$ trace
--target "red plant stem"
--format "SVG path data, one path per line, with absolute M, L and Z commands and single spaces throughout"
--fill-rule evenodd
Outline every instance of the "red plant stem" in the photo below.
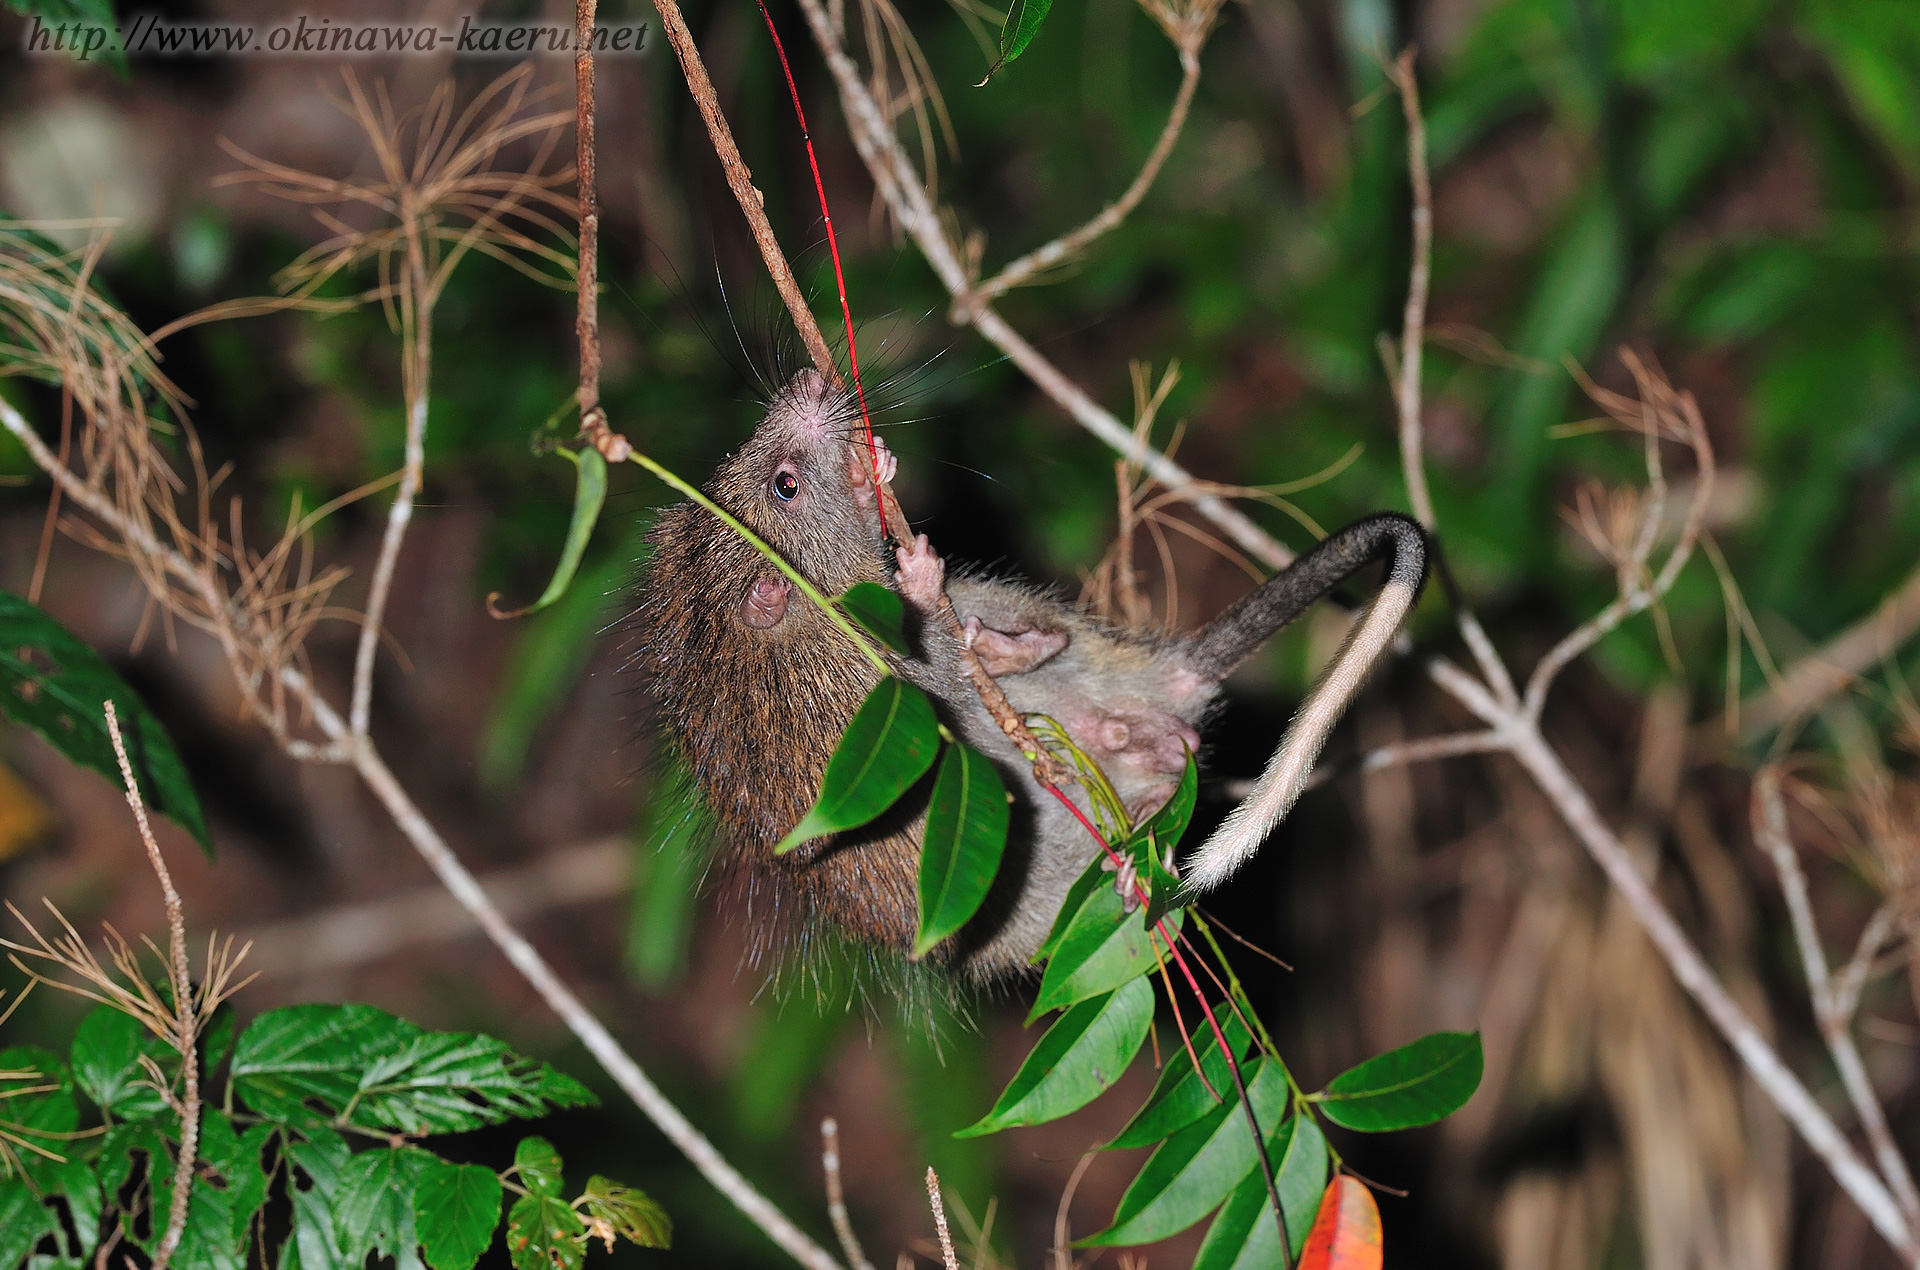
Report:
M 1292 1259 L 1284 1212 L 1262 1134 L 1240 1069 L 1222 1029 L 1187 961 L 1180 953 L 1166 919 L 1162 917 L 1154 928 L 1167 945 L 1169 957 L 1182 972 L 1204 1013 L 1229 1067 L 1250 1130 L 1279 1228 L 1282 1270 L 1291 1266 Z M 1094 839 L 1118 869 L 1124 863 L 1097 828 L 1065 793 L 1052 784 L 1046 787 Z M 1135 892 L 1143 905 L 1149 900 L 1145 887 L 1135 878 Z M 1199 1062 L 1194 1058 L 1195 1071 L 1199 1071 Z M 1189 1056 L 1194 1054 L 1188 1038 Z
M 877 453 L 874 446 L 873 431 L 859 368 L 855 335 L 837 240 L 822 177 L 797 88 L 785 50 L 764 0 L 757 0 L 781 64 L 806 150 L 829 245 L 847 340 L 851 375 L 860 409 L 863 430 L 874 472 L 876 491 L 879 487 Z M 883 499 L 876 499 L 876 509 L 881 517 L 883 534 L 887 532 Z

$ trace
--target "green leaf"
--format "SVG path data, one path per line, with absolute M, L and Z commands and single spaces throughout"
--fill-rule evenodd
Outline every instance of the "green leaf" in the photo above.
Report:
M 33 729 L 70 760 L 98 772 L 117 790 L 124 784 L 105 722 L 103 702 L 113 700 L 138 787 L 149 808 L 169 817 L 187 829 L 211 859 L 212 845 L 200 807 L 179 756 L 159 722 L 113 668 L 91 648 L 34 605 L 11 593 L 0 589 L 0 711 L 15 722 Z
M 1235 1096 L 1231 1073 L 1212 1028 L 1199 1019 L 1192 1030 L 1192 1047 L 1199 1056 L 1205 1083 L 1196 1075 L 1186 1043 L 1173 1048 L 1145 1105 L 1104 1149 L 1120 1149 L 1154 1145 Z M 1236 1061 L 1243 1059 L 1252 1039 L 1237 1014 L 1224 1011 L 1221 1026 Z
M 1191 904 L 1198 895 L 1183 888 L 1170 867 L 1174 850 L 1189 825 L 1197 799 L 1197 764 L 1189 750 L 1181 779 L 1174 794 L 1134 836 L 1130 850 L 1149 895 L 1143 922 L 1150 929 L 1169 911 Z
M 1120 1078 L 1144 1042 L 1154 1011 L 1154 994 L 1149 980 L 1136 978 L 1110 993 L 1084 1001 L 1067 1010 L 1036 1044 L 988 1115 L 973 1125 L 956 1133 L 955 1137 L 975 1137 L 1018 1125 L 1037 1124 L 1060 1118 L 1091 1102 Z
M 98 1243 L 104 1207 L 104 1197 L 97 1177 L 91 1166 L 71 1158 L 66 1164 L 57 1167 L 52 1171 L 49 1191 L 62 1197 L 66 1202 L 73 1229 L 79 1240 L 78 1255 L 83 1262 L 92 1255 Z M 0 1257 L 0 1264 L 4 1264 L 4 1257 Z
M 904 632 L 904 603 L 901 596 L 891 588 L 877 583 L 861 582 L 851 587 L 835 601 L 840 608 L 863 629 L 897 654 L 910 657 L 912 651 Z
M 581 450 L 558 449 L 553 452 L 575 464 L 577 472 L 574 506 L 562 553 L 547 587 L 533 604 L 510 612 L 494 612 L 494 617 L 517 618 L 545 609 L 565 594 L 576 572 L 597 522 L 607 492 L 607 464 L 597 449 L 589 446 Z M 490 611 L 499 595 L 495 593 L 487 598 Z
M 584 1265 L 586 1228 L 576 1211 L 555 1195 L 536 1192 L 519 1197 L 511 1208 L 508 1221 L 507 1245 L 510 1258 L 515 1270 L 579 1270 Z
M 1143 907 L 1128 915 L 1110 874 L 1105 885 L 1093 886 L 1047 964 L 1028 1022 L 1048 1012 L 1112 989 L 1155 968 L 1166 952 L 1155 931 L 1150 939 Z M 1171 930 L 1179 928 L 1183 915 L 1176 911 L 1166 923 Z
M 931 766 L 939 746 L 938 725 L 931 703 L 921 690 L 892 675 L 882 678 L 854 715 L 825 768 L 820 796 L 805 817 L 775 848 L 776 855 L 784 853 L 815 837 L 863 825 L 891 807 Z
M 416 1147 L 377 1148 L 354 1156 L 339 1169 L 334 1201 L 334 1225 L 341 1252 L 351 1265 L 360 1265 L 370 1251 L 396 1257 L 398 1270 L 421 1270 L 414 1214 L 415 1190 L 421 1175 L 436 1158 Z
M 0 1181 L 0 1266 L 9 1270 L 25 1261 L 43 1237 L 59 1234 L 58 1220 L 53 1211 L 44 1205 L 40 1196 L 22 1180 Z
M 667 1248 L 671 1246 L 672 1222 L 665 1210 L 643 1191 L 614 1182 L 598 1174 L 590 1178 L 582 1199 L 588 1218 L 605 1223 L 617 1235 L 643 1247 Z
M 203 1112 L 201 1137 L 197 1152 L 201 1160 L 216 1168 L 231 1210 L 230 1233 L 236 1243 L 248 1236 L 255 1215 L 266 1202 L 270 1180 L 263 1166 L 262 1155 L 267 1145 L 280 1130 L 272 1124 L 252 1125 L 244 1135 L 237 1133 L 230 1120 L 220 1110 L 209 1108 Z
M 120 1195 L 136 1176 L 143 1176 L 145 1188 L 149 1190 L 164 1188 L 170 1179 L 173 1166 L 170 1144 L 156 1119 L 114 1125 L 103 1135 L 94 1162 L 103 1192 L 108 1195 Z M 120 1218 L 121 1229 L 128 1230 L 131 1224 L 130 1214 L 123 1212 Z M 145 1169 L 142 1175 L 137 1158 L 145 1159 Z
M 1212 1223 L 1191 1270 L 1260 1270 L 1283 1262 L 1279 1254 L 1279 1235 L 1265 1178 L 1257 1163 L 1234 1191 Z M 1275 1171 L 1275 1183 L 1285 1215 L 1292 1256 L 1297 1258 L 1314 1223 L 1326 1178 L 1328 1153 L 1326 1141 L 1313 1117 L 1297 1115 L 1287 1120 L 1268 1142 L 1268 1159 Z
M 1349 1129 L 1371 1132 L 1405 1129 L 1432 1123 L 1455 1111 L 1469 1099 L 1478 1086 L 1484 1065 L 1479 1033 L 1440 1032 L 1368 1060 L 1334 1078 L 1323 1092 L 1313 1096 L 1329 1119 Z
M 16 1171 L 5 1155 L 0 1155 L 0 1178 L 19 1180 L 19 1171 L 24 1171 L 26 1180 L 41 1191 L 53 1186 L 62 1161 L 74 1150 L 66 1137 L 78 1127 L 78 1108 L 72 1095 L 73 1083 L 67 1068 L 53 1052 L 34 1046 L 18 1046 L 0 1050 L 0 1119 L 9 1135 L 17 1141 L 9 1153 L 20 1165 Z
M 521 1140 L 516 1147 L 514 1163 L 523 1184 L 529 1191 L 548 1196 L 559 1196 L 563 1190 L 562 1159 L 550 1142 L 540 1136 L 529 1136 Z
M 1219 1206 L 1258 1162 L 1244 1111 L 1236 1097 L 1165 1141 L 1147 1161 L 1120 1201 L 1110 1228 L 1076 1242 L 1075 1247 L 1120 1246 L 1153 1242 L 1185 1230 Z M 1262 1127 L 1278 1123 L 1286 1108 L 1289 1092 L 1280 1064 L 1261 1058 L 1247 1068 L 1247 1087 L 1257 1120 Z
M 988 72 L 989 78 L 1003 66 L 1020 56 L 1032 41 L 1051 8 L 1052 0 L 1014 0 L 1005 19 L 999 41 L 999 59 Z
M 300 1270 L 363 1270 L 362 1265 L 349 1265 L 335 1225 L 335 1200 L 339 1193 L 341 1176 L 352 1158 L 343 1138 L 326 1129 L 311 1129 L 305 1141 L 292 1141 L 287 1147 L 287 1156 L 299 1173 L 288 1185 L 293 1208 L 293 1227 L 286 1254 L 297 1257 Z
M 998 871 L 1008 834 L 1009 806 L 1006 789 L 993 763 L 973 748 L 957 743 L 947 747 L 940 763 L 927 816 L 918 880 L 921 920 L 911 953 L 917 958 L 966 925 L 985 899 Z
M 129 73 L 125 53 L 111 0 L 4 0 L 7 8 L 29 20 L 38 19 L 43 26 L 48 46 L 71 55 L 83 63 L 96 59 L 124 77 Z M 30 26 L 25 36 L 34 37 L 34 30 Z M 0 1259 L 0 1268 L 7 1265 Z
M 1089 861 L 1082 873 L 1074 882 L 1063 899 L 1059 911 L 1055 914 L 1049 934 L 1031 959 L 1030 964 L 1038 965 L 1050 958 L 1057 949 L 1081 908 L 1094 889 L 1104 881 L 1111 885 L 1112 873 L 1103 870 L 1104 855 L 1097 855 Z
M 500 1222 L 503 1190 L 496 1173 L 478 1165 L 458 1165 L 436 1160 L 423 1167 L 415 1187 L 413 1203 L 416 1229 L 428 1265 L 434 1270 L 471 1270 L 490 1243 Z
M 102 1004 L 87 1014 L 76 1031 L 71 1048 L 74 1078 L 80 1089 L 114 1119 L 127 1120 L 156 1116 L 168 1107 L 165 1100 L 146 1075 L 138 1059 L 143 1055 L 157 1062 L 169 1074 L 178 1067 L 178 1057 L 173 1047 L 121 1010 Z
M 234 1089 L 255 1112 L 293 1125 L 333 1119 L 369 1131 L 415 1134 L 462 1131 L 511 1119 L 539 1117 L 552 1107 L 593 1105 L 593 1095 L 574 1080 L 490 1037 L 461 1033 L 429 1032 L 368 1005 L 303 1004 L 269 1011 L 256 1018 L 237 1042 L 232 1067 Z

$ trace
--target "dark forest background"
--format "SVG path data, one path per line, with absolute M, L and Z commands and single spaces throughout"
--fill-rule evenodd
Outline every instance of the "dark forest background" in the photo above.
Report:
M 1004 297 L 1008 319 L 1124 419 L 1132 360 L 1181 370 L 1160 418 L 1184 423 L 1179 459 L 1206 478 L 1263 485 L 1309 477 L 1360 451 L 1336 476 L 1250 513 L 1290 543 L 1405 499 L 1377 334 L 1398 329 L 1409 264 L 1405 127 L 1381 60 L 1415 43 L 1430 129 L 1436 230 L 1425 418 L 1442 544 L 1483 621 L 1522 666 L 1613 595 L 1613 575 L 1562 512 L 1589 480 L 1636 480 L 1638 448 L 1576 426 L 1597 413 L 1563 368 L 1569 357 L 1613 389 L 1630 385 L 1612 350 L 1630 343 L 1698 398 L 1723 470 L 1708 529 L 1772 659 L 1785 664 L 1873 611 L 1920 560 L 1920 7 L 1897 0 L 1433 0 L 1254 0 L 1225 9 L 1185 133 L 1144 205 L 1060 278 Z M 573 391 L 573 299 L 489 260 L 464 265 L 438 309 L 427 484 L 396 587 L 374 731 L 405 783 L 476 872 L 507 877 L 529 934 L 733 1162 L 824 1238 L 818 1121 L 838 1117 L 854 1219 L 878 1260 L 929 1247 L 921 1169 L 932 1162 L 1009 1265 L 1040 1266 L 1067 1173 L 1144 1098 L 1153 1073 L 1061 1123 L 960 1143 L 1030 1046 L 1017 987 L 929 1019 L 843 966 L 756 967 L 693 857 L 651 818 L 647 705 L 623 673 L 620 619 L 659 485 L 623 469 L 572 593 L 530 621 L 491 621 L 483 597 L 537 594 L 566 529 L 572 470 L 529 455 L 527 437 Z M 1739 1074 L 1538 792 L 1510 761 L 1465 758 L 1341 781 L 1309 797 L 1218 906 L 1219 917 L 1293 966 L 1241 965 L 1281 1047 L 1308 1085 L 1435 1028 L 1484 1029 L 1489 1077 L 1471 1105 L 1440 1127 L 1341 1146 L 1383 1194 L 1389 1264 L 1440 1267 L 1875 1266 L 1892 1257 Z M 143 623 L 144 592 L 117 561 L 56 536 L 41 600 L 137 684 L 181 744 L 220 848 L 213 866 L 163 828 L 194 924 L 257 939 L 242 1015 L 295 1000 L 367 1000 L 430 1026 L 487 1031 L 593 1082 L 598 1070 L 491 948 L 464 926 L 349 771 L 286 761 L 244 717 L 212 645 Z M 213 179 L 237 166 L 215 143 L 341 176 L 369 168 L 330 61 L 133 59 L 129 74 L 21 52 L 23 21 L 0 14 L 0 206 L 25 219 L 119 217 L 101 277 L 147 330 L 216 299 L 257 294 L 323 231 L 301 209 Z M 814 128 L 867 368 L 908 509 L 949 557 L 1078 589 L 1115 532 L 1113 459 L 978 338 L 945 322 L 946 294 L 883 216 L 797 14 L 776 6 Z M 1727 732 L 1726 701 L 1765 693 L 1767 669 L 1744 638 L 1729 652 L 1728 588 L 1704 556 L 1688 567 L 1659 621 L 1636 618 L 1568 672 L 1549 709 L 1548 733 L 1611 819 L 1641 831 L 1669 902 L 1814 1090 L 1843 1106 L 1814 1031 L 1778 896 L 1747 834 L 1747 781 L 1769 738 Z M 747 435 L 769 388 L 801 363 L 672 59 L 657 48 L 600 64 L 604 400 L 616 427 L 695 480 Z M 1161 127 L 1180 69 L 1163 36 L 1128 0 L 1060 0 L 1031 50 L 992 79 L 964 5 L 905 4 L 952 117 L 939 188 L 1001 262 L 1084 220 L 1127 184 Z M 212 461 L 265 529 L 400 466 L 398 349 L 377 308 L 331 317 L 292 313 L 190 329 L 161 349 Z M 1818 911 L 1842 949 L 1880 898 L 1919 884 L 1920 822 L 1903 696 L 1915 656 L 1890 638 L 1882 664 L 1799 734 L 1800 774 L 1833 811 L 1806 824 Z M 0 894 L 132 933 L 159 929 L 161 912 L 118 793 L 21 730 L 0 733 Z M 824 316 L 836 302 L 810 175 L 758 10 L 697 4 L 688 15 L 776 228 Z M 610 1087 L 604 1110 L 561 1114 L 543 1129 L 569 1159 L 645 1186 L 676 1218 L 672 1253 L 620 1252 L 631 1264 L 773 1266 L 782 1261 Z M 1235 680 L 1201 805 L 1202 828 L 1230 805 L 1219 782 L 1256 774 L 1339 629 L 1309 620 Z M 1920 1142 L 1920 1026 L 1902 944 L 1862 1010 L 1865 1054 L 1902 1144 Z M 1462 726 L 1463 714 L 1406 664 L 1384 672 L 1332 744 L 1335 755 Z M 1182 537 L 1149 563 L 1156 617 L 1196 625 L 1250 585 L 1237 565 Z M 40 548 L 47 488 L 12 442 L 0 442 L 0 585 L 25 592 Z M 496 61 L 416 58 L 353 63 L 404 107 L 448 77 L 472 93 L 504 68 Z M 387 500 L 377 494 L 322 523 L 316 546 L 366 582 Z M 1091 1168 L 1073 1204 L 1076 1231 L 1104 1221 L 1139 1160 L 1119 1152 Z M 6 1027 L 14 1043 L 68 1035 L 81 1003 L 42 993 Z M 1868 825 L 1851 797 L 1863 766 L 1890 773 L 1907 810 Z M 321 683 L 345 684 L 356 628 L 336 623 L 308 643 Z M 214 1 L 156 6 L 170 17 L 267 20 L 278 9 Z M 1426 601 L 1415 639 L 1452 648 L 1444 605 Z M 0 390 L 44 422 L 58 398 L 9 380 Z M 1150 1266 L 1186 1265 L 1198 1235 L 1141 1251 Z M 377 4 L 317 4 L 303 11 L 359 20 L 397 16 Z M 570 19 L 571 9 L 500 3 L 486 17 Z M 602 20 L 651 20 L 644 4 L 614 0 Z M 564 106 L 571 64 L 538 65 Z M 480 1134 L 451 1150 L 498 1154 Z

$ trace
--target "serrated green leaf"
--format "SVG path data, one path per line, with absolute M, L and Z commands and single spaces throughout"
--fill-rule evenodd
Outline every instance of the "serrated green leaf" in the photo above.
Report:
M 521 1140 L 516 1147 L 514 1163 L 523 1184 L 529 1191 L 548 1196 L 559 1196 L 564 1188 L 562 1159 L 554 1147 L 544 1137 L 530 1136 Z
M 244 1135 L 237 1132 L 229 1119 L 217 1109 L 208 1108 L 203 1112 L 201 1136 L 197 1154 L 202 1161 L 215 1167 L 231 1208 L 230 1233 L 236 1242 L 248 1237 L 255 1215 L 267 1199 L 269 1179 L 262 1164 L 262 1154 L 267 1144 L 279 1130 L 270 1124 L 252 1125 Z
M 576 466 L 576 489 L 571 517 L 561 556 L 546 588 L 531 605 L 497 616 L 506 617 L 521 617 L 544 609 L 562 597 L 570 585 L 597 523 L 607 492 L 607 464 L 597 449 L 589 446 L 580 450 L 559 449 L 553 452 Z
M 921 690 L 892 675 L 883 677 L 857 710 L 826 765 L 819 797 L 804 818 L 775 848 L 776 855 L 784 853 L 815 837 L 864 825 L 890 807 L 931 767 L 939 746 L 938 723 L 930 702 Z
M 1144 1042 L 1153 1015 L 1154 995 L 1149 981 L 1137 977 L 1115 991 L 1081 1002 L 1066 1011 L 1037 1043 L 987 1116 L 954 1136 L 975 1137 L 1014 1126 L 1044 1123 L 1068 1114 L 1091 1102 L 1120 1078 Z
M 1483 1070 L 1483 1053 L 1478 1033 L 1438 1032 L 1364 1062 L 1334 1078 L 1323 1092 L 1313 1096 L 1329 1119 L 1349 1129 L 1370 1132 L 1392 1131 L 1433 1123 L 1463 1106 L 1478 1086 Z
M 211 859 L 212 845 L 196 795 L 170 738 L 136 693 L 100 655 L 40 609 L 12 593 L 0 589 L 0 711 L 15 722 L 33 729 L 70 760 L 98 772 L 117 790 L 124 784 L 105 722 L 103 702 L 113 701 L 139 789 L 148 806 L 185 827 Z
M 427 1166 L 435 1162 L 434 1157 L 416 1147 L 377 1148 L 354 1156 L 340 1167 L 334 1198 L 334 1225 L 341 1252 L 350 1264 L 359 1265 L 370 1251 L 397 1258 L 397 1270 L 419 1270 L 418 1239 L 414 1216 L 415 1187 Z
M 24 1172 L 26 1181 L 42 1191 L 50 1188 L 60 1163 L 72 1153 L 68 1137 L 78 1126 L 78 1108 L 72 1095 L 73 1083 L 66 1065 L 52 1052 L 35 1046 L 18 1046 L 0 1050 L 0 1129 L 18 1141 L 8 1153 Z M 20 1179 L 6 1155 L 0 1155 L 0 1178 Z
M 854 585 L 836 600 L 840 608 L 864 630 L 895 653 L 909 657 L 912 653 L 904 632 L 904 601 L 896 591 L 879 583 L 861 582 Z
M 146 1190 L 165 1186 L 170 1178 L 173 1165 L 169 1142 L 155 1119 L 113 1125 L 102 1137 L 94 1165 L 104 1194 L 119 1196 L 136 1176 L 143 1177 Z M 130 1214 L 122 1212 L 120 1222 L 123 1231 L 132 1236 Z
M 508 1221 L 507 1247 L 514 1270 L 581 1270 L 585 1257 L 586 1226 L 576 1212 L 557 1196 L 536 1192 L 519 1197 L 511 1208 Z
M 147 1076 L 138 1059 L 143 1055 L 160 1064 L 162 1071 L 172 1073 L 178 1066 L 178 1056 L 173 1047 L 121 1010 L 103 1004 L 90 1011 L 77 1028 L 71 1048 L 74 1078 L 80 1089 L 115 1120 L 140 1119 L 157 1115 L 168 1107 L 166 1101 Z
M 308 1129 L 305 1141 L 292 1141 L 287 1147 L 288 1158 L 298 1172 L 288 1185 L 293 1209 L 293 1227 L 285 1254 L 298 1257 L 299 1270 L 363 1270 L 362 1265 L 349 1265 L 336 1230 L 335 1205 L 341 1174 L 352 1158 L 344 1140 L 327 1129 Z
M 941 759 L 927 815 L 918 880 L 921 919 L 911 953 L 917 958 L 966 925 L 985 899 L 998 872 L 1007 839 L 1010 812 L 1005 787 L 991 760 L 968 746 L 958 743 L 947 746 Z
M 97 1176 L 92 1168 L 78 1159 L 71 1158 L 63 1165 L 56 1166 L 51 1175 L 50 1193 L 58 1194 L 66 1202 L 73 1229 L 79 1240 L 78 1258 L 83 1262 L 92 1256 L 100 1236 L 101 1219 L 104 1213 L 104 1198 Z
M 1076 1242 L 1075 1247 L 1120 1246 L 1154 1242 L 1185 1230 L 1221 1204 L 1258 1162 L 1244 1111 L 1236 1097 L 1165 1141 L 1148 1160 L 1122 1198 L 1109 1228 Z M 1290 1093 L 1279 1064 L 1262 1058 L 1246 1068 L 1248 1093 L 1262 1131 L 1282 1120 Z
M 491 1242 L 501 1219 L 503 1188 L 496 1173 L 478 1165 L 459 1165 L 435 1160 L 423 1167 L 415 1186 L 413 1201 L 416 1231 L 428 1265 L 434 1270 L 471 1270 Z
M 588 1217 L 606 1224 L 614 1234 L 643 1247 L 667 1248 L 671 1246 L 672 1222 L 665 1210 L 643 1191 L 595 1175 L 590 1178 L 582 1198 Z
M 1260 1270 L 1283 1262 L 1279 1254 L 1279 1235 L 1264 1174 L 1256 1164 L 1234 1191 L 1211 1224 L 1191 1270 Z M 1296 1260 L 1313 1225 L 1326 1177 L 1328 1156 L 1326 1140 L 1312 1116 L 1295 1116 L 1288 1119 L 1268 1141 L 1268 1154 L 1285 1216 L 1291 1250 Z
M 256 1018 L 237 1042 L 232 1068 L 235 1092 L 256 1112 L 294 1125 L 336 1120 L 366 1130 L 412 1134 L 462 1131 L 515 1118 L 536 1118 L 555 1106 L 593 1105 L 593 1095 L 577 1082 L 492 1038 L 464 1033 L 429 1032 L 368 1005 L 302 1004 L 269 1011 Z
M 1157 932 L 1148 932 L 1143 907 L 1128 914 L 1109 874 L 1106 884 L 1092 887 L 1048 962 L 1028 1022 L 1047 1012 L 1110 990 L 1157 967 L 1165 952 Z M 1184 915 L 1176 911 L 1165 921 L 1170 930 L 1177 931 Z
M 1196 1075 L 1186 1043 L 1173 1048 L 1145 1105 L 1104 1149 L 1123 1149 L 1157 1144 L 1236 1095 L 1231 1073 L 1212 1028 L 1196 1024 L 1191 1038 L 1193 1049 L 1199 1055 L 1205 1083 Z M 1221 1026 L 1236 1062 L 1244 1058 L 1252 1040 L 1237 1014 L 1225 1011 Z
M 44 1236 L 59 1234 L 57 1216 L 23 1180 L 0 1181 L 0 1266 L 10 1270 L 24 1262 Z

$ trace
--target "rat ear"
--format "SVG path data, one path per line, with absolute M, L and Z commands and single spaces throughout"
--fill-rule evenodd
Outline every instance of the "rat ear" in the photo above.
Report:
M 983 668 L 992 676 L 1016 675 L 1032 671 L 1064 650 L 1070 642 L 1070 634 L 1064 630 L 1023 629 L 1003 631 L 979 625 L 978 619 L 968 619 L 973 649 Z

